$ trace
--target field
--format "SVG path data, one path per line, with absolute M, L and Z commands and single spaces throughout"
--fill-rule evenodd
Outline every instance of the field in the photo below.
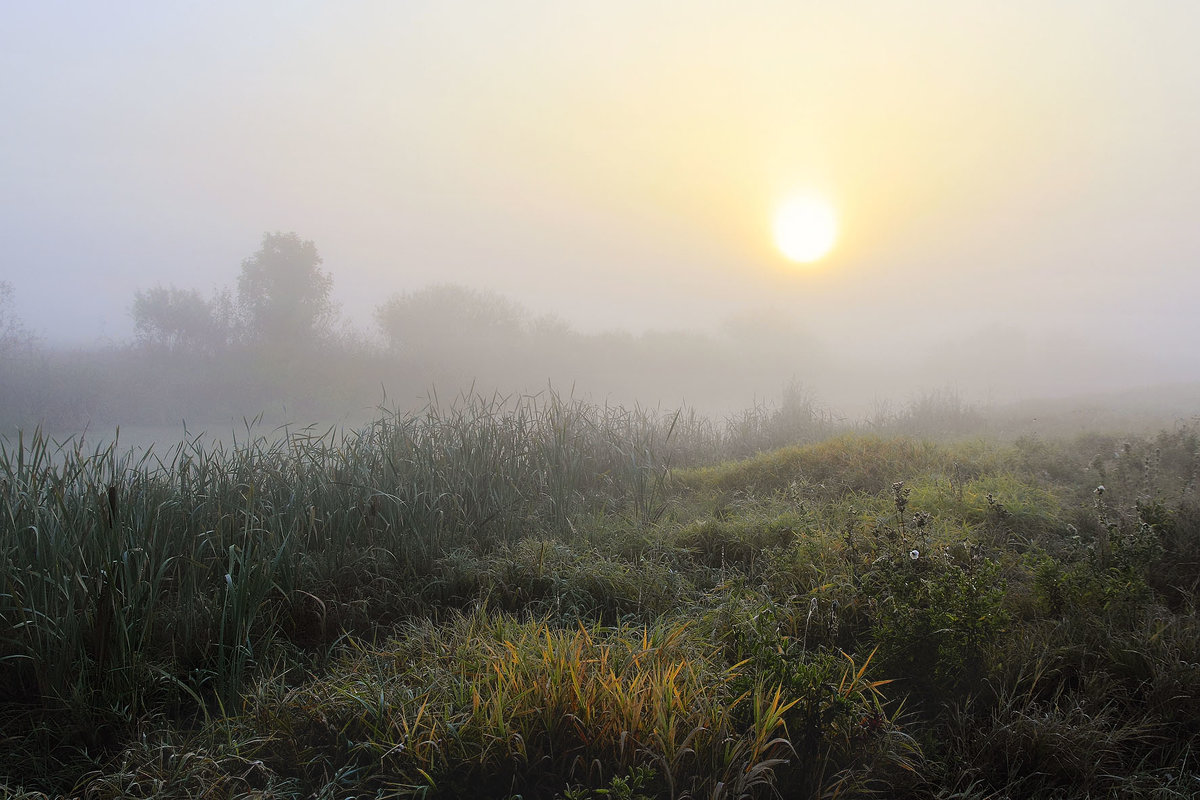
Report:
M 748 413 L 718 425 L 693 415 L 606 408 L 551 396 L 510 400 L 470 397 L 416 414 L 384 416 L 354 434 L 295 428 L 219 444 L 195 438 L 163 450 L 88 449 L 29 433 L 0 451 L 0 797 L 559 798 L 565 800 L 775 797 L 1003 798 L 1190 797 L 1200 796 L 1200 494 L 1200 428 L 1184 423 L 1150 436 L 1089 435 L 1004 441 L 852 429 L 806 409 Z

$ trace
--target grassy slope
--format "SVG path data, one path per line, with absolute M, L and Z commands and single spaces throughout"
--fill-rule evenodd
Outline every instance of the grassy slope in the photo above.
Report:
M 176 797 L 747 797 L 881 794 L 896 797 L 1190 797 L 1199 792 L 1200 626 L 1194 615 L 1200 560 L 1200 507 L 1196 495 L 1198 435 L 1189 427 L 1131 443 L 1099 436 L 1058 443 L 935 443 L 851 435 L 703 467 L 668 471 L 669 456 L 709 462 L 722 452 L 709 433 L 658 419 L 553 403 L 514 411 L 480 406 L 381 424 L 362 437 L 340 442 L 306 435 L 276 445 L 254 440 L 229 453 L 183 448 L 159 462 L 125 463 L 114 453 L 79 454 L 58 471 L 5 454 L 1 515 L 4 580 L 0 670 L 1 796 Z

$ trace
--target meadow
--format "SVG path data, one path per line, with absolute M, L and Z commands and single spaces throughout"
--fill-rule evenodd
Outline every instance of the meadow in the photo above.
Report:
M 128 451 L 26 432 L 0 446 L 0 798 L 622 798 L 1188 798 L 1200 795 L 1200 619 L 1200 426 L 1181 422 L 1153 435 L 1085 434 L 1059 438 L 977 439 L 913 415 L 870 428 L 842 423 L 802 403 L 714 422 L 697 415 L 600 406 L 554 396 L 462 399 L 414 413 L 386 414 L 355 432 L 296 427 L 215 443 L 198 436 L 165 448 Z

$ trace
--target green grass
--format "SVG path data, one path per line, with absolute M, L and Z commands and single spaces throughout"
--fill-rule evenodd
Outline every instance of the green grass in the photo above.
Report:
M 158 453 L 56 443 L 36 431 L 0 448 L 0 797 L 630 797 L 1060 797 L 1190 797 L 1200 792 L 1196 747 L 1200 729 L 1200 631 L 1195 618 L 1200 581 L 1199 435 L 1187 425 L 1145 440 L 1093 435 L 1068 441 L 942 442 L 850 434 L 729 459 L 747 450 L 746 417 L 720 427 L 692 416 L 598 407 L 552 397 L 468 399 L 413 415 L 387 415 L 357 433 L 290 428 L 224 445 L 195 438 Z

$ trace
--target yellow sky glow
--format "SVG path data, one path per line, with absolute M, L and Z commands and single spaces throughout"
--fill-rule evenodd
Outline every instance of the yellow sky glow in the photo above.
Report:
M 865 304 L 891 314 L 897 294 L 940 292 L 944 311 L 978 322 L 962 298 L 987 294 L 992 308 L 1057 318 L 1072 304 L 1082 319 L 1099 312 L 1097 298 L 1045 292 L 1048 270 L 1062 287 L 1083 285 L 1110 305 L 1123 304 L 1138 285 L 1152 308 L 1150 286 L 1132 265 L 1150 263 L 1192 281 L 1197 177 L 1196 7 L 1108 0 L 1078 7 L 1027 0 L 988 4 L 933 0 L 901 5 L 855 0 L 834 4 L 755 0 L 749 6 L 622 0 L 597 5 L 514 0 L 503 4 L 364 3 L 288 14 L 217 1 L 225 16 L 195 15 L 165 4 L 156 15 L 100 13 L 66 17 L 31 3 L 23 13 L 46 19 L 0 31 L 14 73 L 41 77 L 8 86 L 5 106 L 20 123 L 4 130 L 5 175 L 29 220 L 14 215 L 9 236 L 26 236 L 6 275 L 25 299 L 39 294 L 45 264 L 84 264 L 101 245 L 126 282 L 105 279 L 106 303 L 95 304 L 79 286 L 81 308 L 104 308 L 112 325 L 128 324 L 122 297 L 157 280 L 192 285 L 215 279 L 197 265 L 226 264 L 231 273 L 262 230 L 295 230 L 316 241 L 337 273 L 344 306 L 366 319 L 379 295 L 447 281 L 494 289 L 587 326 L 683 326 L 780 301 L 816 327 L 859 324 L 838 310 Z M 827 269 L 783 270 L 773 222 L 781 203 L 799 188 L 830 199 L 839 227 Z M 130 243 L 148 240 L 213 242 L 217 252 L 193 260 L 204 279 L 160 273 L 158 251 L 134 260 Z M 62 217 L 84 220 L 112 241 L 57 235 Z M 690 303 L 659 302 L 688 286 Z

